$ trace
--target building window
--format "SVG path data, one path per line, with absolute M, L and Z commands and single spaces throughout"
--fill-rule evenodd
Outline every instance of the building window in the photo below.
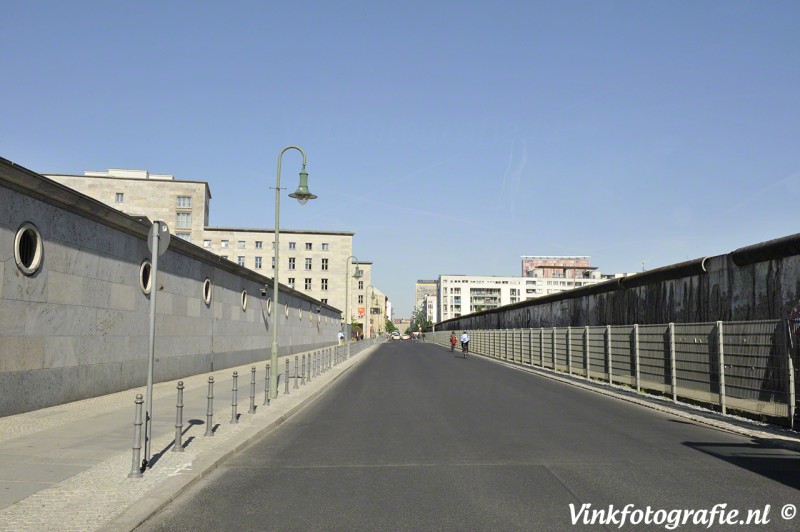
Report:
M 327 304 L 328 303 L 328 299 L 321 299 L 321 301 L 323 304 Z
M 273 255 L 271 262 L 271 269 L 275 270 L 275 258 Z
M 191 213 L 177 213 L 177 219 L 176 228 L 191 228 Z
M 289 249 L 292 250 L 296 249 L 296 243 L 294 242 L 289 242 Z
M 305 278 L 304 281 L 304 289 L 307 290 L 311 290 L 312 286 L 312 279 L 310 278 Z
M 255 269 L 261 269 L 262 265 L 262 257 L 258 256 L 254 258 L 255 262 Z
M 305 270 L 311 270 L 312 268 L 312 259 L 310 258 L 306 258 L 305 261 Z
M 262 249 L 263 247 L 263 242 L 261 241 L 255 241 L 255 248 L 258 249 Z
M 289 287 L 293 289 L 295 284 L 295 278 L 288 278 L 288 283 Z
M 211 240 L 207 240 L 207 239 L 203 241 L 203 247 L 208 248 L 212 247 L 211 246 Z
M 192 198 L 188 196 L 178 196 L 177 199 L 177 207 L 180 208 L 185 208 L 187 209 L 192 207 L 191 200 Z
M 177 237 L 187 241 L 191 241 L 191 233 L 187 232 L 177 231 L 176 234 Z
M 245 264 L 245 257 L 243 256 L 238 256 L 237 259 L 237 261 L 240 266 L 244 266 Z
M 324 251 L 328 251 L 329 249 L 329 244 L 327 243 L 322 243 L 321 245 L 321 249 Z
M 291 270 L 295 270 L 295 263 L 296 259 L 292 257 L 288 259 L 288 269 Z
M 305 250 L 312 250 L 312 243 L 305 243 Z
M 223 248 L 227 248 L 228 246 L 228 240 L 221 240 L 221 247 Z
M 244 249 L 246 244 L 245 245 L 245 241 L 241 240 L 239 240 L 237 244 L 237 247 L 240 249 Z
M 230 257 L 227 255 L 222 255 L 221 257 L 222 259 L 226 259 L 226 260 Z
M 363 304 L 364 302 L 364 297 L 363 295 L 359 295 L 358 298 L 358 304 Z
M 327 278 L 323 278 L 322 280 L 321 278 L 321 290 L 323 291 L 327 291 L 328 289 L 328 280 Z
M 330 259 L 324 258 L 322 259 L 321 260 L 321 269 L 324 270 L 328 270 L 328 260 Z
M 115 199 L 116 203 L 122 203 L 124 200 L 124 193 L 121 193 L 119 192 L 115 194 Z
M 358 288 L 359 290 L 363 290 L 364 288 L 364 281 L 359 281 L 358 284 Z

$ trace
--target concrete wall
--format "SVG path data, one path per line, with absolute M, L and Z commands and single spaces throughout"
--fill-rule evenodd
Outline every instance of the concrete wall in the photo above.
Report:
M 787 319 L 800 298 L 800 233 L 786 237 L 742 248 L 725 255 L 706 257 L 559 294 L 437 323 L 437 329 L 493 329 L 566 326 L 681 323 L 773 319 Z
M 138 286 L 141 261 L 151 256 L 145 243 L 149 225 L 0 158 L 0 389 L 0 416 L 16 413 L 136 387 L 146 383 L 150 301 Z M 269 358 L 271 335 L 266 297 L 259 296 L 259 289 L 268 284 L 271 297 L 271 280 L 174 237 L 167 252 L 159 260 L 155 380 L 165 381 Z M 281 355 L 335 344 L 341 311 L 281 285 L 279 343 Z M 43 237 L 43 265 L 31 276 L 23 274 L 14 258 L 16 230 L 26 221 L 35 225 Z M 213 285 L 212 299 L 208 306 L 203 299 L 203 283 L 207 277 Z M 246 290 L 247 308 L 242 310 L 241 293 Z

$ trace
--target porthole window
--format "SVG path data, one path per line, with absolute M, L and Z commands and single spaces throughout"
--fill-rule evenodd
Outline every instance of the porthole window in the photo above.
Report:
M 271 316 L 272 302 L 271 298 L 268 298 L 267 301 L 267 314 Z
M 288 320 L 289 314 L 289 306 L 287 303 L 284 307 L 285 311 L 285 316 Z
M 212 285 L 210 279 L 206 278 L 203 284 L 203 298 L 206 305 L 210 304 L 212 297 Z
M 246 290 L 243 290 L 241 294 L 241 307 L 243 311 L 246 311 L 247 305 L 247 294 Z
M 152 266 L 150 260 L 145 259 L 142 263 L 140 267 L 139 274 L 139 284 L 140 288 L 145 295 L 149 295 L 151 293 L 152 279 Z
M 14 251 L 16 264 L 21 271 L 26 275 L 33 275 L 41 265 L 43 252 L 42 238 L 38 230 L 33 224 L 26 222 L 21 225 L 16 234 Z
M 298 308 L 298 319 L 301 320 L 302 320 L 302 309 L 300 308 Z

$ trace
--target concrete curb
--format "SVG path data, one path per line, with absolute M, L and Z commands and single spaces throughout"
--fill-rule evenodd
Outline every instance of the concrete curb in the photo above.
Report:
M 104 524 L 103 528 L 109 530 L 132 531 L 171 503 L 183 492 L 215 470 L 221 464 L 237 454 L 311 404 L 352 369 L 365 360 L 382 344 L 378 343 L 357 354 L 358 359 L 298 404 L 294 405 L 266 425 L 248 428 L 237 440 L 197 458 L 192 465 L 191 473 L 175 476 L 148 492 L 147 495 L 137 500 L 119 515 Z
M 531 373 L 556 381 L 578 387 L 582 389 L 679 417 L 739 435 L 768 441 L 772 444 L 791 450 L 800 452 L 800 435 L 788 429 L 775 428 L 769 425 L 760 425 L 751 420 L 721 414 L 713 411 L 681 403 L 674 403 L 670 400 L 662 400 L 655 396 L 650 396 L 632 391 L 619 389 L 600 382 L 588 381 L 584 376 L 565 374 L 550 369 L 509 362 L 483 354 L 471 352 L 470 354 L 515 370 Z M 450 347 L 439 344 L 435 344 L 446 349 Z

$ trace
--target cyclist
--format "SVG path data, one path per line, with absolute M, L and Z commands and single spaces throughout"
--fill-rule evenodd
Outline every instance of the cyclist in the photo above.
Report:
M 463 333 L 461 336 L 460 340 L 461 340 L 462 349 L 465 359 L 467 356 L 468 350 L 468 346 L 470 338 L 467 332 L 468 331 L 463 331 Z
M 450 340 L 451 352 L 453 352 L 457 342 L 456 332 L 455 334 L 454 330 L 451 334 Z

